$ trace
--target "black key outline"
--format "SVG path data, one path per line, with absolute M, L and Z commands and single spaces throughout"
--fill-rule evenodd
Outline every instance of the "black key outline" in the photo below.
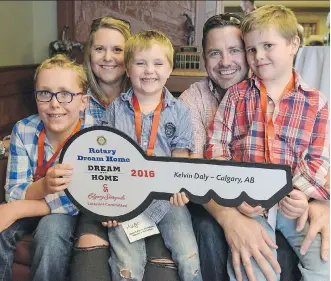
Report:
M 226 207 L 234 207 L 238 206 L 244 201 L 251 205 L 259 205 L 267 209 L 273 206 L 293 190 L 292 181 L 291 168 L 287 165 L 263 163 L 252 163 L 238 162 L 215 160 L 197 159 L 170 157 L 147 156 L 140 146 L 127 135 L 119 130 L 105 126 L 93 126 L 81 130 L 71 137 L 64 146 L 59 157 L 59 163 L 62 163 L 65 153 L 74 140 L 85 133 L 96 130 L 102 130 L 109 131 L 118 135 L 125 139 L 135 147 L 145 160 L 149 161 L 174 162 L 181 162 L 201 164 L 210 164 L 222 166 L 229 166 L 252 167 L 267 169 L 271 169 L 284 170 L 286 173 L 286 185 L 279 189 L 279 191 L 273 195 L 267 200 L 257 200 L 248 196 L 246 192 L 242 192 L 237 198 L 231 199 L 225 199 L 220 197 L 214 190 L 210 190 L 203 196 L 196 196 L 184 188 L 180 189 L 180 192 L 185 191 L 191 202 L 199 204 L 206 204 L 212 199 L 219 204 Z M 105 216 L 94 213 L 81 205 L 71 194 L 66 188 L 64 191 L 74 205 L 81 211 L 98 221 L 105 222 L 103 221 L 115 220 L 121 222 L 135 218 L 147 208 L 154 199 L 165 200 L 169 200 L 172 193 L 162 192 L 151 192 L 143 202 L 136 208 L 132 211 L 123 215 L 117 216 Z

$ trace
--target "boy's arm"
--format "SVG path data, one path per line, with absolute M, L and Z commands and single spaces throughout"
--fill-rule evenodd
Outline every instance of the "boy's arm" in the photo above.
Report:
M 185 192 L 180 192 L 182 193 L 176 193 L 172 196 L 170 197 L 170 201 L 171 205 L 178 206 L 183 206 L 189 202 L 189 200 L 186 195 Z M 172 157 L 190 158 L 189 150 L 187 149 L 174 149 L 172 152 Z
M 18 200 L 10 202 L 5 204 L 1 204 L 0 207 L 2 207 L 10 209 L 15 216 L 16 219 L 20 219 L 29 217 L 44 216 L 50 214 L 50 209 L 45 200 L 41 199 L 42 200 Z
M 32 200 L 36 200 L 45 198 L 46 202 L 53 213 L 61 213 L 76 214 L 78 211 L 62 191 L 62 194 L 55 194 L 47 199 L 45 196 L 51 193 L 55 193 L 65 189 L 66 185 L 61 186 L 61 182 L 70 180 L 67 178 L 61 178 L 59 177 L 54 180 L 54 184 L 45 184 L 45 192 L 42 187 L 45 178 L 35 182 L 33 182 L 33 176 L 34 170 L 31 164 L 31 160 L 23 141 L 20 132 L 24 130 L 25 125 L 18 122 L 14 127 L 11 139 L 10 152 L 8 160 L 6 186 L 5 184 L 6 200 L 8 202 L 27 199 Z M 49 169 L 55 169 L 55 165 Z M 69 165 L 67 164 L 56 164 L 59 165 Z
M 16 220 L 29 217 L 44 216 L 50 214 L 50 210 L 47 204 L 44 200 L 17 200 L 4 204 L 0 204 L 0 232 L 1 232 L 11 226 Z
M 188 158 L 189 158 L 190 154 L 189 156 L 189 150 L 187 149 L 174 149 L 172 152 L 172 157 Z
M 25 199 L 25 195 L 26 191 L 33 181 L 33 171 L 29 158 L 28 154 L 19 133 L 19 124 L 16 124 L 13 129 L 11 137 L 10 150 L 7 167 L 7 175 L 5 187 L 6 197 L 7 202 L 15 200 L 20 200 Z
M 25 198 L 23 199 L 32 200 L 36 200 L 45 198 L 48 194 L 46 192 L 44 187 L 45 185 L 45 178 L 42 178 L 30 184 L 27 189 L 25 194 Z
M 300 160 L 293 174 L 293 186 L 302 191 L 308 196 L 319 200 L 330 199 L 330 190 L 325 188 L 326 177 L 329 169 L 329 146 L 328 105 L 325 101 L 324 105 L 317 114 L 309 147 L 304 151 Z
M 67 185 L 71 180 L 72 171 L 73 167 L 69 164 L 55 164 L 54 166 L 50 167 L 47 171 L 45 176 L 37 181 L 33 182 L 26 191 L 25 199 L 32 200 L 37 200 L 45 198 L 48 203 L 48 198 L 45 197 L 50 194 L 54 194 L 63 191 L 67 186 Z M 54 199 L 50 199 L 51 202 Z
M 211 123 L 209 127 L 207 141 L 207 146 L 205 154 L 205 157 L 209 159 L 227 160 L 231 160 L 230 145 L 233 135 L 233 131 L 232 129 L 234 121 L 236 106 L 234 95 L 235 88 L 230 88 L 226 93 L 220 104 L 218 109 L 215 114 L 214 119 Z
M 193 129 L 190 110 L 185 104 L 178 100 L 178 119 L 177 126 L 175 129 L 175 134 L 170 143 L 171 147 L 172 155 L 174 157 L 182 157 L 187 158 L 189 157 L 189 153 L 194 151 L 194 138 Z

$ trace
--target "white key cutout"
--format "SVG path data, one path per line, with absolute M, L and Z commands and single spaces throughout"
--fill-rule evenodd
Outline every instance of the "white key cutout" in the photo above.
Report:
M 185 191 L 189 199 L 195 203 L 204 204 L 213 199 L 222 206 L 234 207 L 238 206 L 244 201 L 252 205 L 261 205 L 265 208 L 269 208 L 278 202 L 292 190 L 291 170 L 289 166 L 259 163 L 249 163 L 213 160 L 147 156 L 135 141 L 123 133 L 115 129 L 103 126 L 96 126 L 79 131 L 67 142 L 60 155 L 60 163 L 69 163 L 74 165 L 72 180 L 65 191 L 73 203 L 82 211 L 101 221 L 110 220 L 126 221 L 135 217 L 144 211 L 154 198 L 168 200 L 173 193 Z

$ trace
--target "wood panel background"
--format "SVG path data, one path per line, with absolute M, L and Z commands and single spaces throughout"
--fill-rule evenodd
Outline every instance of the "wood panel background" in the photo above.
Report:
M 175 47 L 186 45 L 187 39 L 187 32 L 185 26 L 186 17 L 182 15 L 185 13 L 189 15 L 195 24 L 197 5 L 196 0 L 176 1 L 159 1 L 155 0 L 149 1 L 77 1 L 57 1 L 58 16 L 57 20 L 58 24 L 58 33 L 60 38 L 63 28 L 67 25 L 69 26 L 68 35 L 71 40 L 77 41 L 83 43 L 88 39 L 91 24 L 94 19 L 107 15 L 112 17 L 126 20 L 130 22 L 132 33 L 134 34 L 143 30 L 154 29 L 161 31 L 167 35 Z M 82 63 L 83 59 L 82 53 L 76 52 L 73 55 L 78 62 Z
M 181 14 L 187 13 L 195 23 L 196 4 L 196 0 L 168 1 L 159 1 L 155 0 L 149 1 L 76 1 L 58 1 L 58 26 L 59 36 L 66 23 L 69 27 L 68 35 L 71 39 L 81 42 L 86 42 L 90 30 L 90 26 L 93 20 L 100 17 L 108 15 L 116 18 L 120 18 L 129 21 L 131 25 L 132 33 L 136 33 L 143 30 L 156 29 L 166 34 L 175 46 L 186 45 L 186 36 L 185 23 L 186 17 Z
M 26 65 L 22 66 L 0 67 L 0 139 L 6 135 L 10 134 L 13 126 L 17 121 L 37 112 L 35 102 L 33 96 L 33 87 L 34 89 L 33 80 L 34 72 L 37 66 L 38 65 Z
M 165 33 L 171 40 L 174 46 L 186 45 L 186 36 L 185 23 L 186 17 L 182 16 L 183 13 L 190 15 L 194 24 L 200 23 L 201 26 L 196 26 L 196 42 L 199 46 L 202 38 L 202 28 L 204 21 L 206 12 L 205 3 L 202 1 L 189 0 L 185 1 L 106 1 L 68 1 L 58 0 L 57 5 L 58 38 L 61 38 L 61 34 L 64 27 L 68 24 L 68 37 L 72 40 L 82 42 L 87 40 L 91 24 L 94 19 L 107 15 L 118 18 L 124 19 L 130 22 L 133 34 L 146 29 L 157 29 Z M 166 85 L 171 92 L 176 96 L 186 90 L 190 84 L 199 80 L 202 78 L 188 74 L 184 76 L 175 76 L 171 75 Z M 79 63 L 83 63 L 83 52 L 75 51 L 72 55 Z

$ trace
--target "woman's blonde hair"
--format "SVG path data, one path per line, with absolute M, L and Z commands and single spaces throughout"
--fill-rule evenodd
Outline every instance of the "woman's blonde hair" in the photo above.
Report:
M 106 28 L 116 30 L 120 32 L 125 39 L 125 43 L 129 39 L 131 35 L 130 26 L 128 23 L 122 20 L 114 18 L 107 16 L 101 18 L 97 19 L 92 22 L 91 28 L 88 40 L 86 43 L 84 51 L 84 66 L 86 70 L 90 88 L 93 94 L 100 102 L 104 103 L 108 103 L 108 100 L 105 94 L 102 90 L 98 83 L 95 75 L 92 69 L 91 64 L 91 48 L 94 39 L 94 35 L 98 30 L 102 28 Z M 127 80 L 126 74 L 123 74 L 123 85 L 122 83 L 123 90 L 121 91 L 125 91 Z
M 88 81 L 86 73 L 82 65 L 78 64 L 65 55 L 63 54 L 58 54 L 56 55 L 43 61 L 36 70 L 35 72 L 34 79 L 34 84 L 36 84 L 40 71 L 44 69 L 52 69 L 57 67 L 59 68 L 66 69 L 70 69 L 74 71 L 77 75 L 77 82 L 83 93 L 86 94 L 87 92 L 88 85 Z M 56 77 L 53 78 L 56 79 Z
M 277 29 L 281 36 L 289 42 L 297 35 L 297 20 L 293 12 L 289 9 L 281 5 L 266 5 L 261 7 L 246 15 L 243 19 L 240 27 L 243 35 L 255 30 L 260 29 L 269 28 L 273 28 Z

